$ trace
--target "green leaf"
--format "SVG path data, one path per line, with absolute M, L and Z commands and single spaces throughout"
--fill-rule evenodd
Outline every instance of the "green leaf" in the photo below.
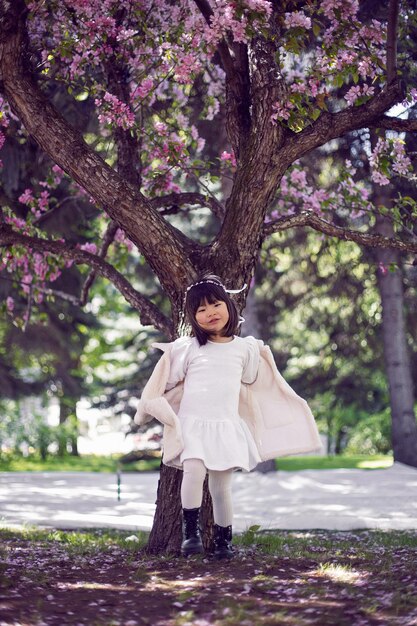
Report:
M 321 26 L 317 21 L 313 21 L 313 25 L 312 27 L 313 33 L 317 38 L 321 30 Z
M 250 532 L 258 532 L 260 530 L 261 526 L 259 525 L 253 525 L 248 528 L 249 533 Z

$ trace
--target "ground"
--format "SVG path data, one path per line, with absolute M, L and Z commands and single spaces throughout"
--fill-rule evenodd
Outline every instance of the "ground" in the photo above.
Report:
M 331 532 L 327 531 L 260 533 L 254 528 L 238 539 L 232 562 L 217 562 L 207 557 L 147 556 L 141 549 L 142 535 L 137 542 L 129 533 L 104 531 L 74 532 L 28 530 L 24 531 L 0 530 L 0 625 L 43 626 L 233 626 L 306 625 L 329 626 L 417 626 L 417 532 L 377 532 L 373 531 Z

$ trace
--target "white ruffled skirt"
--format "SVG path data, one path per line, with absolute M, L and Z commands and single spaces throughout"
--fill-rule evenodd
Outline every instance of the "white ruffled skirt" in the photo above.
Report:
M 261 460 L 255 442 L 247 425 L 238 415 L 235 419 L 207 418 L 180 417 L 184 442 L 184 448 L 181 454 L 169 464 L 181 468 L 184 460 L 192 458 L 201 459 L 208 470 L 222 471 L 232 469 L 252 470 Z

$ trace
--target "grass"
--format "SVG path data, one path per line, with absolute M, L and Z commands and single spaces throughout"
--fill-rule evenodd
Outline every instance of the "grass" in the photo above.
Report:
M 26 457 L 6 456 L 0 456 L 0 472 L 53 472 L 57 471 L 76 472 L 116 472 L 119 465 L 120 455 L 99 456 L 95 455 L 85 455 L 77 457 L 69 456 L 61 458 L 52 456 L 43 461 L 36 454 Z M 338 469 L 347 468 L 370 469 L 383 469 L 391 466 L 393 462 L 392 456 L 386 455 L 373 456 L 359 455 L 354 456 L 334 455 L 327 456 L 307 456 L 280 458 L 276 460 L 276 466 L 278 470 L 287 471 L 297 471 L 311 469 Z M 158 471 L 160 464 L 160 457 L 149 460 L 141 460 L 134 463 L 120 465 L 123 472 L 142 471 Z
M 341 469 L 345 468 L 350 469 L 384 469 L 390 467 L 393 463 L 393 457 L 389 455 L 378 455 L 374 456 L 366 455 L 330 455 L 326 456 L 307 456 L 280 458 L 276 460 L 276 466 L 278 470 L 287 471 L 297 471 L 311 469 L 315 470 L 322 469 Z
M 42 529 L 30 526 L 27 526 L 18 530 L 10 528 L 0 528 L 0 540 L 5 541 L 20 539 L 26 542 L 32 542 L 53 547 L 54 545 L 59 545 L 69 556 L 80 555 L 90 555 L 107 551 L 112 547 L 119 547 L 135 553 L 146 544 L 149 533 L 142 531 L 135 531 L 133 536 L 137 537 L 137 541 L 130 541 L 126 539 L 132 536 L 132 531 L 127 530 L 99 529 L 92 529 L 68 531 L 52 529 Z
M 0 472 L 53 472 L 57 471 L 74 472 L 106 472 L 111 473 L 117 471 L 119 464 L 120 455 L 116 455 L 100 456 L 96 455 L 66 456 L 62 458 L 54 456 L 49 457 L 44 461 L 34 454 L 27 457 L 7 456 L 0 456 Z M 160 465 L 160 458 L 156 458 L 151 460 L 142 460 L 132 463 L 120 465 L 123 472 L 134 471 L 145 471 L 158 470 Z

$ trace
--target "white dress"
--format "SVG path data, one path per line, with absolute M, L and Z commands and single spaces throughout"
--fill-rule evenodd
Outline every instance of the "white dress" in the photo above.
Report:
M 239 468 L 248 471 L 254 468 L 261 460 L 255 443 L 248 427 L 238 414 L 238 407 L 241 382 L 252 383 L 256 379 L 260 357 L 258 342 L 252 337 L 241 338 L 236 335 L 231 342 L 209 342 L 201 347 L 196 338 L 187 337 L 178 339 L 174 342 L 171 353 L 171 366 L 167 390 L 172 388 L 179 382 L 184 380 L 184 391 L 178 414 L 182 428 L 184 448 L 179 457 L 172 462 L 173 466 L 181 467 L 184 460 L 197 457 L 203 461 L 207 469 L 220 471 Z

